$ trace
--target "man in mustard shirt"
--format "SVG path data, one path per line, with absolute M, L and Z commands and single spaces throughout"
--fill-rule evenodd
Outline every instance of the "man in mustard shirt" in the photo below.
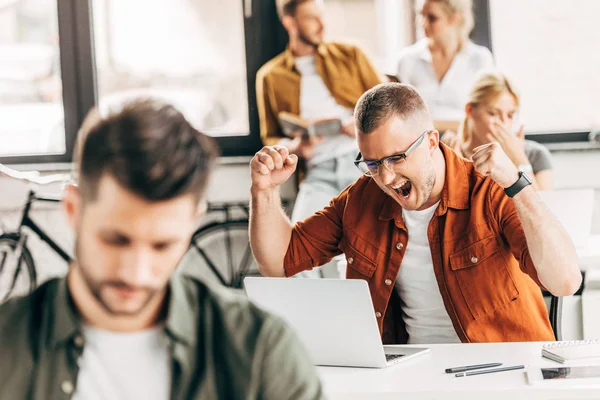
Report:
M 256 85 L 261 137 L 265 145 L 282 144 L 304 161 L 307 173 L 300 186 L 292 217 L 294 222 L 305 218 L 327 205 L 331 199 L 359 177 L 359 172 L 352 168 L 352 162 L 358 151 L 355 138 L 353 110 L 358 99 L 365 91 L 383 81 L 363 52 L 353 45 L 324 41 L 323 1 L 319 0 L 284 0 L 278 4 L 282 23 L 289 35 L 289 44 L 285 51 L 265 64 L 258 72 Z M 278 116 L 281 111 L 292 113 L 308 121 L 339 117 L 343 123 L 339 134 L 331 137 L 306 139 L 299 137 L 292 139 L 286 138 L 279 123 Z M 333 262 L 323 270 L 325 276 L 338 276 Z M 320 277 L 322 272 L 315 270 L 301 273 L 305 277 Z

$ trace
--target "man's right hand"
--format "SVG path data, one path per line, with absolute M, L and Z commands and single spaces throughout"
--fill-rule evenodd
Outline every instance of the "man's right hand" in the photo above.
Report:
M 286 182 L 296 169 L 298 161 L 298 157 L 294 154 L 290 154 L 289 149 L 283 146 L 266 146 L 256 153 L 250 163 L 252 185 L 255 190 L 261 190 L 274 189 Z
M 312 157 L 316 145 L 325 139 L 321 137 L 316 137 L 304 138 L 300 136 L 296 136 L 295 138 L 286 144 L 286 146 L 289 150 L 292 153 L 303 159 L 309 159 Z

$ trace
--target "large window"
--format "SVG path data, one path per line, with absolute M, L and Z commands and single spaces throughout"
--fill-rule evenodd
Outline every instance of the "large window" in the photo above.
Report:
M 258 68 L 285 48 L 286 36 L 276 13 L 274 0 L 0 0 L 0 162 L 16 163 L 69 161 L 76 132 L 89 108 L 97 103 L 103 110 L 140 96 L 161 98 L 179 107 L 194 125 L 217 139 L 223 155 L 250 155 L 260 147 L 254 82 Z M 520 119 L 528 133 L 585 132 L 600 128 L 600 75 L 596 72 L 599 64 L 600 31 L 595 28 L 595 19 L 600 13 L 600 0 L 474 0 L 477 15 L 475 41 L 491 46 L 498 66 L 513 79 L 521 92 L 522 104 Z M 413 41 L 415 36 L 414 0 L 326 0 L 326 39 L 358 43 L 381 72 L 391 72 L 398 51 Z
M 600 127 L 600 41 L 597 19 L 600 14 L 600 0 L 489 0 L 490 10 L 492 47 L 498 67 L 513 79 L 521 94 L 521 112 L 520 119 L 528 133 L 543 132 L 566 132 L 589 131 Z
M 90 108 L 97 104 L 104 111 L 135 97 L 153 97 L 162 99 L 177 106 L 198 129 L 217 138 L 222 155 L 249 155 L 260 147 L 255 97 L 255 75 L 260 66 L 283 48 L 274 2 L 242 0 L 0 0 L 0 163 L 70 162 L 77 130 Z
M 179 108 L 195 127 L 212 136 L 244 136 L 250 133 L 246 66 L 243 3 L 239 0 L 93 0 L 94 39 L 97 75 L 97 94 L 101 109 L 120 104 L 130 98 L 148 96 L 165 100 Z
M 395 62 L 397 53 L 404 47 L 412 43 L 413 36 L 411 31 L 412 25 L 410 11 L 410 0 L 325 0 L 326 18 L 326 39 L 357 44 L 369 57 L 381 73 L 396 71 Z
M 5 0 L 0 3 L 0 157 L 7 157 L 45 155 L 63 155 L 66 151 L 65 132 L 58 34 L 57 0 Z

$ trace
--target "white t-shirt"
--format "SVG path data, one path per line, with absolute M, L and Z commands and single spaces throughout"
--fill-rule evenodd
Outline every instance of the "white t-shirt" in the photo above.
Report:
M 441 82 L 437 78 L 433 66 L 431 53 L 429 49 L 427 39 L 425 38 L 402 50 L 397 57 L 397 76 L 400 81 L 415 86 L 428 106 L 434 120 L 462 120 L 464 116 L 464 110 L 476 73 L 482 69 L 493 68 L 494 64 L 491 52 L 485 47 L 476 45 L 469 40 L 456 55 Z
M 162 327 L 158 327 L 134 333 L 116 333 L 88 326 L 84 326 L 83 333 L 85 344 L 82 356 L 79 360 L 79 371 L 76 390 L 73 397 L 74 400 L 131 400 L 135 399 L 146 400 L 169 400 L 171 393 L 171 356 L 169 350 L 169 342 Z
M 403 315 L 409 339 L 408 344 L 461 343 L 457 335 L 444 305 L 434 273 L 431 252 L 427 234 L 427 229 L 439 202 L 429 208 L 421 211 L 413 211 L 403 210 L 403 219 L 408 232 L 408 240 L 405 252 L 396 282 L 396 286 L 401 297 Z
M 295 66 L 301 75 L 300 94 L 300 116 L 306 120 L 313 120 L 327 118 L 334 118 L 339 117 L 344 123 L 353 117 L 353 110 L 344 107 L 337 103 L 327 87 L 316 69 L 315 56 L 295 57 Z M 315 165 L 321 162 L 346 154 L 351 151 L 358 152 L 358 148 L 355 139 L 343 134 L 339 134 L 338 136 L 329 138 L 315 147 L 315 151 L 312 157 L 308 162 L 309 166 Z

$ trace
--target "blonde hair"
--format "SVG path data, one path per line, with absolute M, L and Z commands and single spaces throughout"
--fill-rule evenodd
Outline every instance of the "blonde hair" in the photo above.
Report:
M 462 17 L 462 23 L 460 29 L 461 38 L 463 43 L 469 40 L 469 35 L 474 27 L 473 0 L 424 0 L 427 1 L 440 3 L 444 8 L 449 17 L 458 12 Z
M 502 94 L 506 92 L 510 94 L 514 97 L 517 108 L 519 105 L 519 94 L 515 87 L 508 78 L 502 73 L 498 71 L 480 71 L 476 78 L 474 83 L 470 91 L 468 103 L 474 108 L 483 103 L 489 103 L 495 100 Z M 461 139 L 463 143 L 470 139 L 472 127 L 469 125 L 468 116 L 465 116 L 458 129 L 458 135 Z

